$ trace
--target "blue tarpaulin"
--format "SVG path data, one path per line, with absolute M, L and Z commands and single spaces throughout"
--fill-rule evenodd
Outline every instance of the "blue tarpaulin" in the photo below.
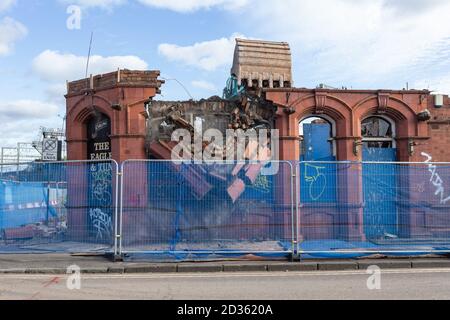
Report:
M 44 222 L 50 218 L 56 216 L 56 212 L 49 202 L 49 192 L 46 184 L 35 182 L 22 182 L 0 181 L 0 229 L 2 230 L 12 228 L 16 228 L 39 223 Z

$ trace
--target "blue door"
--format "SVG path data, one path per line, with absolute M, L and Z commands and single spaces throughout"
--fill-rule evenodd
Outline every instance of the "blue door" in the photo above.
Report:
M 364 218 L 365 234 L 368 239 L 379 239 L 387 237 L 394 236 L 398 234 L 396 199 L 397 195 L 396 164 L 363 164 L 363 176 L 364 208 Z M 396 149 L 392 148 L 371 148 L 365 147 L 363 150 L 363 161 L 372 162 L 396 162 Z
M 333 148 L 331 139 L 331 125 L 327 123 L 312 123 L 303 125 L 303 133 L 304 137 L 300 168 L 301 190 L 301 200 L 303 203 L 326 202 L 336 202 L 336 165 L 328 163 L 320 163 L 320 161 L 330 162 L 336 160 L 333 154 Z

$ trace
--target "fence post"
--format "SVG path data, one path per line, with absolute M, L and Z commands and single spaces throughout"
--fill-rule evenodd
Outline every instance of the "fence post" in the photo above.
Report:
M 118 164 L 115 160 L 114 162 L 116 170 L 115 187 L 115 221 L 114 244 L 114 260 L 122 260 L 121 246 L 122 230 L 121 225 L 122 221 L 121 220 L 121 214 L 119 215 L 119 207 L 120 209 L 120 214 L 122 211 L 122 202 L 120 197 L 119 199 L 119 192 L 121 192 L 121 185 L 123 173 L 122 171 L 123 169 L 121 165 L 120 168 Z
M 295 173 L 293 169 L 292 163 L 288 162 L 286 163 L 289 164 L 290 172 L 290 189 L 291 195 L 290 193 L 291 209 L 291 230 L 292 236 L 291 234 L 292 240 L 292 259 L 295 260 L 297 259 L 297 238 L 295 232 L 296 234 L 295 228 L 296 222 L 294 206 L 294 195 L 295 191 L 294 184 L 296 174 Z
M 298 209 L 299 201 L 299 177 L 300 179 L 299 172 L 298 168 L 300 164 L 294 161 L 295 167 L 295 171 L 292 165 L 291 166 L 293 172 L 292 177 L 293 191 L 294 193 L 292 197 L 293 209 L 293 213 L 295 217 L 295 227 L 294 225 L 295 231 L 295 242 L 294 255 L 293 257 L 295 261 L 301 260 L 300 247 L 299 248 L 300 242 L 299 236 L 300 234 L 300 222 Z

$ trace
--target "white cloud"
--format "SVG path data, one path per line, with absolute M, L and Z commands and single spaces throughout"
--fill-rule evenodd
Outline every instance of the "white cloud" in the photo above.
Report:
M 450 94 L 450 71 L 447 75 L 443 76 L 431 77 L 427 79 L 421 79 L 416 81 L 412 84 L 413 88 L 418 89 L 427 89 L 434 92 L 446 94 Z
M 0 118 L 4 120 L 7 119 L 15 119 L 19 118 L 23 120 L 26 119 L 37 119 L 35 118 L 44 119 L 52 116 L 56 116 L 58 112 L 58 106 L 54 104 L 39 101 L 31 100 L 17 100 L 19 101 L 7 102 L 0 102 Z
M 214 7 L 227 10 L 234 10 L 245 6 L 249 1 L 247 0 L 137 0 L 141 3 L 145 5 L 161 9 L 166 9 L 182 13 L 192 12 L 204 9 L 208 10 Z
M 208 10 L 213 8 L 217 8 L 225 10 L 235 10 L 244 7 L 250 0 L 135 0 L 143 5 L 159 9 L 164 9 L 182 13 L 188 13 L 200 10 Z M 68 5 L 77 5 L 84 8 L 100 8 L 108 10 L 111 10 L 115 7 L 128 3 L 128 0 L 58 0 L 61 2 Z M 14 1 L 12 0 L 2 0 L 5 1 Z
M 450 46 L 450 20 L 444 18 L 444 13 L 450 12 L 450 0 L 325 0 L 283 0 L 275 5 L 270 0 L 260 0 L 258 6 L 249 6 L 244 10 L 246 19 L 240 20 L 255 32 L 255 36 L 290 42 L 292 47 L 297 83 L 307 80 L 309 82 L 330 81 L 332 85 L 347 85 L 347 81 L 363 85 L 370 84 L 380 85 L 385 84 L 392 85 L 394 79 L 403 84 L 407 81 L 413 82 L 412 76 L 420 77 L 427 76 L 426 70 L 420 74 L 412 75 L 412 67 L 415 71 L 418 66 L 442 53 L 437 50 L 438 46 L 442 47 L 442 42 Z
M 17 21 L 8 17 L 4 17 L 0 22 L 0 55 L 6 55 L 12 52 L 14 48 L 15 43 L 25 37 L 28 33 L 27 29 L 24 25 Z
M 62 2 L 68 5 L 77 5 L 84 8 L 96 8 L 96 7 L 108 10 L 112 10 L 113 7 L 121 5 L 126 3 L 128 1 L 124 0 L 60 0 L 60 2 Z
M 17 146 L 17 142 L 31 142 L 37 138 L 39 130 L 42 126 L 49 127 L 61 127 L 62 121 L 57 114 L 64 114 L 63 108 L 53 103 L 37 100 L 25 99 L 21 100 L 0 102 L 0 121 L 2 124 L 0 127 L 0 146 Z
M 13 120 L 9 120 L 3 123 L 0 127 L 0 147 L 16 147 L 18 142 L 27 142 L 29 143 L 36 140 L 40 139 L 39 133 L 41 127 L 54 128 L 60 128 L 62 125 L 62 119 L 55 116 L 51 118 L 39 119 L 24 119 L 18 118 Z M 1 121 L 4 119 L 0 117 Z
M 66 81 L 72 81 L 84 78 L 86 70 L 87 57 L 74 55 L 69 53 L 61 53 L 57 51 L 46 50 L 33 59 L 32 66 L 33 73 L 46 83 L 47 87 L 43 90 L 48 101 L 54 104 L 65 105 L 64 94 L 66 94 Z M 146 70 L 148 67 L 147 63 L 138 57 L 134 56 L 114 56 L 106 57 L 95 55 L 90 57 L 89 74 L 102 74 L 115 71 L 119 68 L 121 69 L 140 70 Z
M 65 106 L 65 98 L 64 96 L 67 92 L 67 87 L 65 83 L 63 82 L 59 82 L 61 83 L 52 83 L 47 86 L 44 91 L 47 101 L 61 106 Z
M 193 87 L 201 89 L 208 91 L 217 91 L 217 87 L 212 83 L 206 81 L 200 80 L 195 80 L 197 81 L 192 81 L 191 84 Z
M 33 59 L 33 70 L 42 80 L 50 82 L 63 82 L 67 80 L 74 80 L 84 78 L 87 60 L 87 57 L 66 53 L 61 53 L 57 51 L 46 50 Z M 136 56 L 114 56 L 106 57 L 95 55 L 90 58 L 89 74 L 100 74 L 114 71 L 118 69 L 145 70 L 148 66 L 146 62 Z
M 182 63 L 182 64 L 202 69 L 208 71 L 213 71 L 220 67 L 227 65 L 231 66 L 235 44 L 235 39 L 238 37 L 244 38 L 237 34 L 235 34 L 228 38 L 223 38 L 215 40 L 196 43 L 189 46 L 181 46 L 173 44 L 161 44 L 158 48 L 159 53 L 170 61 Z
M 7 10 L 11 8 L 17 1 L 18 0 L 0 0 L 0 12 L 2 12 Z

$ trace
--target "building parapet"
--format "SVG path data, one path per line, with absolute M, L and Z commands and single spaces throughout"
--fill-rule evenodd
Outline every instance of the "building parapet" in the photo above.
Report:
M 98 75 L 83 79 L 70 82 L 67 83 L 67 96 L 84 94 L 86 92 L 94 90 L 104 90 L 116 87 L 147 87 L 156 88 L 158 93 L 159 93 L 161 85 L 165 83 L 163 80 L 158 79 L 160 72 L 155 70 L 151 71 L 123 70 L 120 69 L 114 72 Z

